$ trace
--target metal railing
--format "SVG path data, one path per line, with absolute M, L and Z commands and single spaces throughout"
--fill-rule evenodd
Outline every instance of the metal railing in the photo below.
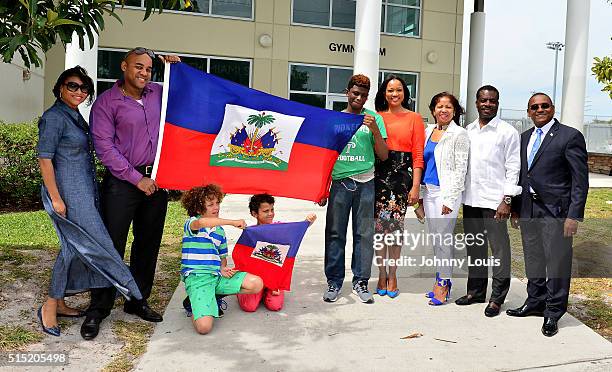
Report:
M 584 119 L 583 130 L 588 152 L 612 154 L 612 116 L 590 115 L 585 115 Z M 531 119 L 526 116 L 526 110 L 503 109 L 499 109 L 499 117 L 513 126 L 521 133 L 529 129 L 533 126 Z

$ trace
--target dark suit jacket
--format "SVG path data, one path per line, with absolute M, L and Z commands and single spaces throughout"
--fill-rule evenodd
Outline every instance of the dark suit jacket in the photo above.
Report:
M 519 184 L 522 188 L 522 194 L 514 198 L 512 205 L 512 210 L 519 213 L 521 218 L 530 218 L 534 200 L 531 195 L 529 187 L 531 186 L 538 195 L 540 204 L 546 207 L 553 217 L 580 220 L 584 217 L 584 212 L 588 190 L 588 172 L 586 144 L 583 134 L 576 129 L 562 124 L 555 119 L 554 123 L 542 142 L 534 158 L 530 169 L 527 169 L 527 146 L 535 127 L 521 133 L 521 168 L 519 178 Z

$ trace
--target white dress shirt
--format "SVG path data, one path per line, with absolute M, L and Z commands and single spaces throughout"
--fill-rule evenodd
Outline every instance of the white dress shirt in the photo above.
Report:
M 527 148 L 526 159 L 528 159 L 529 155 L 530 154 L 534 144 L 537 137 L 537 127 L 535 127 L 530 137 Z M 554 123 L 554 117 L 553 119 L 542 127 L 541 126 L 542 132 L 540 146 L 541 148 L 542 143 L 543 143 L 546 136 L 549 131 Z M 530 191 L 531 193 L 535 193 L 535 192 L 530 186 Z
M 501 120 L 497 116 L 481 128 L 478 119 L 468 125 L 467 130 L 470 141 L 470 150 L 468 171 L 466 177 L 465 197 L 464 204 L 469 206 L 496 210 L 503 199 L 504 195 L 514 196 L 521 193 L 522 188 L 517 185 L 520 171 L 520 138 L 517 130 L 509 124 Z

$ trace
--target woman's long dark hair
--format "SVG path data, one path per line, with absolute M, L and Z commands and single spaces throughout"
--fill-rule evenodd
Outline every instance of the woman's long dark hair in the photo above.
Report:
M 401 104 L 401 106 L 411 111 L 410 103 L 411 105 L 410 92 L 407 86 L 406 82 L 401 78 L 395 75 L 390 74 L 381 84 L 376 95 L 375 100 L 375 107 L 377 112 L 387 111 L 389 107 L 386 98 L 386 90 L 388 83 L 392 80 L 398 80 L 401 84 L 403 88 L 404 92 L 404 98 Z
M 54 95 L 57 99 L 60 99 L 60 88 L 66 81 L 70 77 L 76 77 L 80 78 L 82 82 L 90 87 L 87 102 L 89 106 L 93 101 L 95 93 L 95 87 L 92 79 L 88 75 L 86 70 L 78 65 L 74 67 L 66 70 L 61 73 L 56 82 L 54 86 L 52 91 Z
M 450 100 L 454 108 L 454 112 L 453 121 L 458 125 L 460 125 L 460 118 L 465 112 L 461 106 L 458 100 L 455 96 L 448 92 L 442 92 L 433 96 L 429 105 L 429 108 L 433 116 L 435 108 L 437 104 L 441 98 L 446 97 Z M 434 122 L 438 122 L 434 115 Z

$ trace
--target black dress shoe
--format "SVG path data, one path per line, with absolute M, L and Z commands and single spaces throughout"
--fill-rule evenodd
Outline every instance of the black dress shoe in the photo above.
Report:
M 458 305 L 470 305 L 474 303 L 485 303 L 485 299 L 483 298 L 476 298 L 471 295 L 472 294 L 467 294 L 457 299 L 455 302 Z
M 558 333 L 558 329 L 557 320 L 552 318 L 545 317 L 544 320 L 543 326 L 542 326 L 541 330 L 544 335 L 548 337 L 552 337 Z
M 490 302 L 487 306 L 484 311 L 485 316 L 490 317 L 494 317 L 498 315 L 499 315 L 501 306 L 497 304 L 494 302 Z
M 163 318 L 160 314 L 151 309 L 148 304 L 144 303 L 145 304 L 140 304 L 134 305 L 126 303 L 124 306 L 124 311 L 129 314 L 133 314 L 138 316 L 142 319 L 151 322 L 162 322 Z
M 102 320 L 102 319 L 91 317 L 86 317 L 86 318 L 81 327 L 80 333 L 84 340 L 92 340 L 98 335 L 99 331 L 99 326 Z
M 508 309 L 505 313 L 509 316 L 517 317 L 538 316 L 543 316 L 543 311 L 544 313 L 545 306 L 534 307 L 525 304 L 520 307 L 515 309 Z

